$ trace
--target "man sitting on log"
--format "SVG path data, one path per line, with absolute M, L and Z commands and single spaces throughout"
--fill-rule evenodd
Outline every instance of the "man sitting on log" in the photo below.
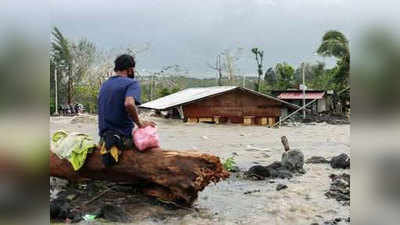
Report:
M 118 157 L 122 150 L 133 149 L 132 132 L 135 123 L 140 129 L 147 126 L 155 126 L 155 122 L 145 121 L 140 121 L 137 110 L 136 105 L 140 105 L 141 89 L 138 81 L 134 77 L 135 61 L 133 56 L 125 54 L 116 57 L 114 70 L 115 74 L 102 84 L 98 98 L 98 120 L 101 151 L 103 158 L 103 163 L 107 166 L 115 165 L 118 161 Z

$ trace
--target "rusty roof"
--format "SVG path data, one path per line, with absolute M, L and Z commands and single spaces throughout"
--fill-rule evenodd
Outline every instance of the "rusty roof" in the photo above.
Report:
M 301 92 L 293 92 L 287 91 L 289 92 L 284 92 L 278 95 L 278 98 L 281 99 L 287 100 L 298 99 L 303 99 L 303 93 Z M 305 99 L 322 99 L 325 94 L 324 90 L 319 92 L 306 92 L 305 95 Z
M 235 89 L 239 89 L 257 95 L 278 101 L 289 106 L 293 108 L 300 108 L 297 105 L 289 103 L 277 98 L 267 95 L 245 88 L 234 86 L 217 86 L 213 87 L 188 88 L 170 95 L 151 101 L 143 104 L 138 107 L 142 108 L 162 110 L 166 110 L 180 105 L 184 105 L 196 101 L 209 97 L 221 94 Z

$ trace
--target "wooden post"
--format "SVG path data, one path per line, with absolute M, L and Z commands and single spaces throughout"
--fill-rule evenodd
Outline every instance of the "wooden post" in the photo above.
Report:
M 290 149 L 288 142 L 288 140 L 286 136 L 282 136 L 281 139 L 281 141 L 284 147 L 285 151 L 289 151 Z

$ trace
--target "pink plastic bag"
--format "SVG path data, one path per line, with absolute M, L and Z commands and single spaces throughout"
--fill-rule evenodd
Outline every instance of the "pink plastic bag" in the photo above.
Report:
M 150 148 L 158 148 L 159 146 L 159 138 L 157 132 L 157 127 L 148 126 L 147 127 L 135 129 L 132 133 L 133 139 L 135 144 L 138 149 L 138 150 L 143 151 Z

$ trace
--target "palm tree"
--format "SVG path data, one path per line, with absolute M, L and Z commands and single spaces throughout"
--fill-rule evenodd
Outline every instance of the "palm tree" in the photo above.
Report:
M 67 103 L 70 104 L 72 103 L 72 70 L 73 62 L 72 47 L 70 43 L 63 35 L 57 27 L 54 27 L 52 33 L 52 40 L 51 45 L 52 49 L 51 54 L 52 61 L 55 63 L 58 68 L 64 71 L 66 71 L 67 75 Z
M 330 30 L 323 35 L 322 42 L 317 51 L 318 54 L 325 57 L 334 57 L 338 59 L 337 64 L 337 71 L 335 75 L 335 81 L 339 86 L 337 87 L 342 89 L 348 87 L 349 76 L 350 64 L 350 58 L 349 43 L 345 35 L 338 31 L 334 30 Z
M 337 93 L 343 93 L 342 96 L 337 96 L 342 103 L 343 106 L 346 101 L 350 101 L 350 97 L 349 92 L 343 92 L 343 90 L 349 89 L 350 61 L 350 57 L 349 42 L 345 36 L 345 35 L 338 31 L 334 30 L 330 30 L 323 35 L 322 42 L 317 51 L 318 54 L 325 57 L 334 57 L 338 59 L 336 69 L 333 81 L 335 82 L 335 88 Z

